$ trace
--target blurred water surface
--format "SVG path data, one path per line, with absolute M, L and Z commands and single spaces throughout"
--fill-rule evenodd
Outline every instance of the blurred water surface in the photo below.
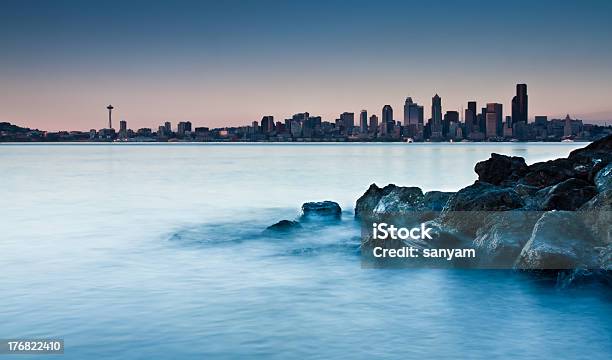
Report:
M 404 270 L 368 270 L 360 268 L 358 231 L 351 219 L 355 200 L 373 183 L 419 186 L 426 190 L 456 190 L 475 181 L 474 164 L 494 152 L 525 157 L 528 163 L 564 156 L 581 144 L 519 144 L 0 144 L 0 338 L 33 337 L 64 337 L 66 359 L 237 358 L 410 358 L 606 359 L 612 351 L 612 296 L 608 289 L 592 285 L 561 290 L 526 275 L 500 271 Z M 342 223 L 331 226 L 312 225 L 295 236 L 273 237 L 262 235 L 263 228 L 279 220 L 295 218 L 303 201 L 336 200 L 345 210 Z

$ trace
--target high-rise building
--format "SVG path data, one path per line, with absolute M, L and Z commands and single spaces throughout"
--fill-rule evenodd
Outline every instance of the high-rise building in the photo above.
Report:
M 503 136 L 503 109 L 502 104 L 496 103 L 488 103 L 486 109 L 486 137 L 488 138 L 492 137 Z
M 457 111 L 447 111 L 444 116 L 443 121 L 443 136 L 448 136 L 450 128 L 452 123 L 456 124 L 459 123 L 459 112 Z M 453 133 L 451 137 L 455 137 Z
M 172 132 L 171 123 L 169 122 L 165 122 L 164 124 L 165 130 L 167 134 L 171 134 Z
M 367 133 L 368 128 L 367 125 L 368 118 L 367 114 L 367 110 L 361 110 L 360 115 L 360 133 L 364 134 Z
M 527 124 L 528 120 L 528 105 L 527 84 L 516 84 L 516 94 L 512 100 L 512 116 L 513 124 L 519 122 Z
M 378 132 L 378 128 L 379 122 L 378 124 L 378 119 L 377 115 L 371 115 L 370 117 L 369 128 L 370 132 L 374 134 Z
M 467 105 L 469 105 L 465 111 L 465 123 L 468 134 L 474 132 L 480 132 L 480 127 L 478 123 L 477 112 L 477 105 L 476 101 L 469 101 Z
M 191 122 L 187 121 L 183 122 L 179 122 L 177 126 L 177 134 L 179 137 L 183 137 L 191 132 Z
M 404 108 L 403 107 L 404 113 L 403 124 L 404 126 L 408 126 L 410 123 L 409 118 L 410 120 L 410 106 L 414 104 L 412 99 L 411 97 L 407 97 L 405 101 Z
M 125 120 L 121 120 L 120 123 L 120 125 L 119 138 L 126 139 L 128 134 L 127 133 L 127 123 Z
M 441 98 L 436 93 L 432 100 L 432 104 L 431 113 L 432 113 L 431 120 L 432 118 L 431 127 L 431 138 L 442 138 L 442 111 Z
M 392 105 L 384 105 L 383 109 L 382 110 L 382 119 L 383 129 L 386 135 L 387 134 L 391 134 L 393 131 L 395 124 L 394 120 L 393 119 L 393 110 L 391 106 Z
M 572 121 L 569 115 L 570 114 L 567 114 L 565 119 L 564 120 L 564 137 L 568 137 L 572 136 Z
M 271 133 L 274 129 L 274 117 L 272 116 L 263 116 L 261 122 L 261 129 L 262 133 L 266 134 Z
M 354 126 L 354 113 L 350 112 L 345 112 L 340 115 L 341 124 L 343 125 L 346 134 L 350 134 Z
M 489 126 L 488 118 L 489 118 L 488 114 L 493 113 L 495 116 L 496 121 L 495 126 L 496 132 L 496 136 L 503 136 L 503 108 L 502 104 L 498 103 L 488 103 L 486 109 L 487 113 L 486 117 L 487 121 L 487 126 Z M 490 132 L 487 128 L 487 134 L 490 134 Z

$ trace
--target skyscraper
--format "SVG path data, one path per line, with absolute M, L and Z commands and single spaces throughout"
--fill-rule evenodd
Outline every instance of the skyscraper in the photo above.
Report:
M 378 131 L 378 117 L 375 115 L 371 115 L 370 117 L 369 128 L 370 132 L 374 134 L 376 134 Z
M 127 123 L 125 120 L 121 120 L 120 122 L 120 126 L 119 137 L 123 139 L 127 138 Z
M 389 105 L 384 105 L 383 109 L 382 110 L 382 122 L 385 133 L 385 134 L 389 134 L 393 132 L 394 125 L 393 114 L 393 110 L 391 106 Z
M 404 108 L 404 113 L 403 124 L 404 126 L 408 126 L 410 123 L 409 118 L 410 120 L 410 106 L 413 105 L 413 101 L 411 97 L 407 97 L 405 101 Z
M 477 103 L 474 101 L 469 101 L 467 105 L 469 105 L 465 111 L 465 123 L 468 133 L 476 132 L 480 132 L 480 127 L 478 123 L 477 112 Z
M 364 134 L 367 133 L 367 123 L 368 119 L 367 114 L 367 110 L 361 110 L 360 115 L 360 133 Z
M 496 103 L 488 103 L 486 110 L 486 134 L 487 138 L 499 136 L 503 136 L 503 109 L 502 104 Z
M 274 117 L 272 116 L 263 116 L 261 122 L 261 131 L 265 134 L 271 133 L 274 129 Z
M 442 138 L 442 111 L 441 98 L 436 94 L 432 99 L 432 107 L 431 114 L 432 112 L 431 136 L 433 138 Z
M 343 126 L 344 126 L 345 132 L 346 134 L 350 134 L 354 126 L 354 113 L 350 112 L 345 112 L 340 115 L 340 119 Z
M 521 122 L 519 123 L 527 124 L 528 120 L 528 105 L 527 84 L 516 84 L 516 94 L 512 100 L 512 118 L 513 124 Z
M 171 123 L 169 122 L 165 122 L 164 124 L 165 130 L 167 134 L 171 134 L 172 132 Z

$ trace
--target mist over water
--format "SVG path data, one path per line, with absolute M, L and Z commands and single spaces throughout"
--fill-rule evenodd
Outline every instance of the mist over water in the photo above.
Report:
M 66 359 L 235 358 L 424 358 L 522 358 L 545 359 L 570 358 L 606 359 L 612 349 L 612 294 L 605 288 L 590 286 L 560 289 L 523 274 L 501 271 L 361 269 L 359 253 L 359 229 L 351 219 L 355 200 L 373 183 L 418 186 L 425 190 L 457 190 L 475 181 L 474 165 L 494 152 L 525 157 L 528 163 L 565 156 L 581 144 L 72 144 L 0 145 L 0 269 L 0 338 L 37 337 L 64 337 Z M 281 219 L 296 219 L 303 201 L 336 200 L 344 210 L 342 222 L 332 224 L 309 223 L 293 235 L 275 236 L 262 231 Z

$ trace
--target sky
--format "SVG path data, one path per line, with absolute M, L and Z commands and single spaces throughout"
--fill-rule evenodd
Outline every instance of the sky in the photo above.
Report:
M 503 103 L 505 116 L 510 114 L 510 103 L 517 83 L 528 83 L 529 116 L 564 117 L 566 113 L 589 122 L 612 122 L 612 1 L 470 1 L 364 1 L 360 0 L 292 1 L 251 0 L 207 1 L 124 1 L 0 0 L 0 120 L 44 130 L 85 130 L 106 127 L 108 103 L 114 105 L 114 121 L 127 120 L 129 128 L 156 127 L 165 121 L 190 121 L 196 126 L 216 127 L 245 125 L 271 114 L 278 121 L 304 110 L 333 122 L 343 111 L 358 113 L 362 108 L 379 115 L 385 103 L 393 106 L 395 120 L 402 120 L 402 106 L 407 95 L 425 107 L 425 117 L 430 117 L 431 99 L 437 92 L 442 98 L 443 110 L 462 110 L 470 100 L 478 101 L 479 108 L 490 102 Z

